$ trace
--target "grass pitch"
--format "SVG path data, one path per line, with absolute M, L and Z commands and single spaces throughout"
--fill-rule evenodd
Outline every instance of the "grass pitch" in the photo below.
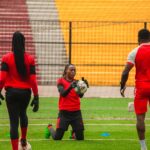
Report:
M 62 141 L 54 141 L 50 138 L 51 139 L 44 139 L 44 133 L 45 129 L 48 123 L 52 123 L 55 126 L 58 110 L 57 106 L 58 100 L 57 98 L 40 98 L 40 108 L 37 113 L 33 113 L 30 105 L 28 109 L 29 124 L 28 135 L 28 139 L 32 146 L 32 150 L 52 150 L 50 149 L 59 150 L 79 150 L 77 149 L 84 150 L 100 150 L 98 149 L 107 150 L 136 150 L 140 149 L 135 126 L 136 121 L 135 120 L 135 116 L 133 112 L 128 112 L 127 109 L 128 102 L 132 102 L 132 99 L 121 99 L 117 98 L 115 99 L 109 98 L 111 99 L 101 98 L 83 98 L 81 101 L 81 108 L 83 116 L 85 127 L 85 141 L 75 141 L 69 139 L 70 133 L 71 128 L 66 132 Z M 9 137 L 9 123 L 7 110 L 4 101 L 1 107 L 0 105 L 0 150 L 11 150 L 11 147 Z M 147 131 L 146 135 L 148 147 L 150 148 L 150 114 L 147 113 L 146 123 L 146 127 Z M 103 133 L 107 133 L 108 137 Z

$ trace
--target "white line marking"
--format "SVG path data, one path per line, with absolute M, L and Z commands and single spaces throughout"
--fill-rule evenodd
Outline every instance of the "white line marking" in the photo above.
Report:
M 83 120 L 126 120 L 124 121 L 129 120 L 134 120 L 137 118 L 118 118 L 120 117 L 116 118 L 112 118 L 108 117 L 106 118 L 92 118 L 94 119 L 90 118 L 83 118 Z M 29 118 L 29 120 L 55 120 L 58 118 Z M 8 120 L 8 118 L 0 118 L 0 120 Z M 146 118 L 146 120 L 150 120 L 150 118 Z
M 97 123 L 93 124 L 95 123 L 90 124 L 89 122 L 89 124 L 87 123 L 83 124 L 86 126 L 135 126 L 135 124 L 108 124 L 110 123 L 106 124 L 105 122 L 105 124 L 101 123 Z M 48 124 L 49 123 L 45 124 L 27 124 L 30 126 L 47 126 Z M 0 124 L 1 127 L 9 126 L 9 124 Z M 150 126 L 148 123 L 146 126 Z M 54 123 L 53 125 L 55 125 Z
M 83 118 L 83 120 L 88 121 L 102 121 L 100 120 L 104 121 L 102 120 L 113 121 L 111 120 L 116 121 L 121 121 L 119 120 L 124 121 L 134 121 L 137 119 L 135 118 L 111 118 L 107 117 L 109 118 L 92 118 L 94 119 L 90 118 Z M 57 118 L 29 118 L 29 122 L 31 120 L 57 120 Z M 0 118 L 0 120 L 9 120 L 9 118 Z M 150 118 L 146 118 L 145 120 L 150 120 Z
M 138 141 L 138 139 L 86 139 L 83 141 Z M 48 141 L 53 139 L 28 139 L 28 141 L 37 141 L 35 142 L 40 141 Z M 1 139 L 0 142 L 8 142 L 11 140 L 7 139 Z M 73 141 L 75 140 L 67 139 L 63 139 L 63 141 Z M 147 141 L 149 141 L 148 138 Z

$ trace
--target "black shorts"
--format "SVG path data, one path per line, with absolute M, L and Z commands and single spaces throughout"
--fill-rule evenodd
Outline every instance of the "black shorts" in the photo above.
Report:
M 15 111 L 17 114 L 17 112 L 26 110 L 27 107 L 29 103 L 31 96 L 31 90 L 29 89 L 23 89 L 11 88 L 7 88 L 6 91 L 6 100 L 7 106 L 9 111 Z
M 71 125 L 74 132 L 75 131 L 80 130 L 84 130 L 83 119 L 82 120 L 82 115 L 80 110 L 78 111 L 69 112 L 71 111 L 66 111 L 62 110 L 64 111 L 59 111 L 57 122 L 56 128 L 59 129 L 63 129 L 64 131 L 68 130 L 68 126 Z

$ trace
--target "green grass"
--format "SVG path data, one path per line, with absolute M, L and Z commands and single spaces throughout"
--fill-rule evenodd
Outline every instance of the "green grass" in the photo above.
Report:
M 130 99 L 117 99 L 119 98 L 114 99 L 110 98 L 111 99 L 101 98 L 90 98 L 81 100 L 81 106 L 85 127 L 85 141 L 77 141 L 69 140 L 70 132 L 71 128 L 69 127 L 68 131 L 66 132 L 62 141 L 54 141 L 51 139 L 48 140 L 44 139 L 44 131 L 47 124 L 51 123 L 55 126 L 58 110 L 57 106 L 58 100 L 57 98 L 40 98 L 40 109 L 37 113 L 33 113 L 31 107 L 28 108 L 29 124 L 28 135 L 28 139 L 32 146 L 32 150 L 52 150 L 50 149 L 59 150 L 79 150 L 77 149 L 84 150 L 96 150 L 100 149 L 109 150 L 140 150 L 135 125 L 136 122 L 134 113 L 127 111 L 128 102 L 133 101 Z M 0 150 L 11 150 L 11 147 L 9 137 L 9 123 L 7 110 L 4 101 L 1 107 L 0 105 Z M 148 118 L 150 118 L 149 112 L 147 114 L 147 118 L 146 122 L 147 128 L 147 132 L 146 134 L 148 146 L 150 149 L 150 131 L 149 127 L 150 121 Z M 100 135 L 105 132 L 111 134 L 107 138 Z

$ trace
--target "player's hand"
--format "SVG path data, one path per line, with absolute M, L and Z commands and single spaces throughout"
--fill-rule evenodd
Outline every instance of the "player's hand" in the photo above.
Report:
M 32 99 L 31 105 L 33 108 L 33 110 L 32 108 L 33 112 L 37 112 L 39 108 L 39 96 L 37 94 L 35 97 L 34 95 L 33 101 Z
M 75 81 L 74 80 L 71 84 L 72 89 L 73 88 L 77 87 L 77 82 Z
M 82 78 L 82 82 L 83 80 L 89 89 L 89 84 L 87 80 L 86 79 L 85 80 L 83 76 Z
M 1 101 L 2 100 L 4 100 L 4 97 L 1 93 L 0 91 L 0 106 L 2 104 Z
M 124 92 L 125 92 L 126 86 L 121 84 L 120 82 L 120 93 L 122 97 L 125 97 Z
M 124 94 L 126 87 L 125 87 L 121 89 L 120 88 L 120 93 L 122 97 L 125 97 L 125 94 Z

